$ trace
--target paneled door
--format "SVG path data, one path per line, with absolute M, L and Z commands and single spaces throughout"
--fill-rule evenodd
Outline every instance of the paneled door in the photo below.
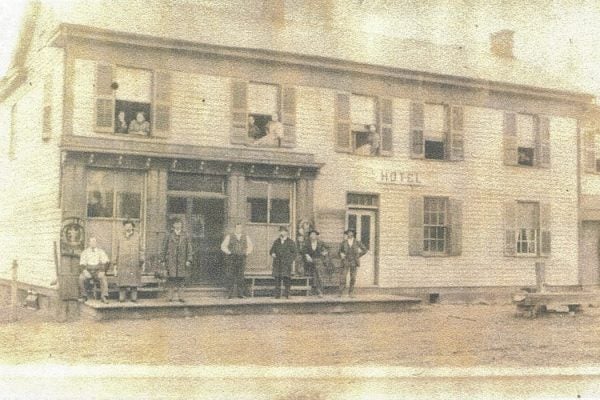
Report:
M 367 247 L 368 251 L 361 259 L 361 265 L 357 272 L 357 286 L 372 286 L 376 284 L 375 278 L 376 276 L 375 272 L 376 264 L 375 256 L 376 234 L 376 212 L 372 210 L 364 210 L 352 209 L 347 211 L 346 216 L 346 228 L 356 231 L 356 237 L 361 243 Z

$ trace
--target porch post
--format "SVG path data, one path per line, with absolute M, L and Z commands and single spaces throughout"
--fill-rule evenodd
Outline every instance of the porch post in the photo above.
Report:
M 234 171 L 228 177 L 227 193 L 228 197 L 228 232 L 231 231 L 237 222 L 246 223 L 246 187 L 245 176 L 240 172 Z
M 314 208 L 313 204 L 314 186 L 314 180 L 306 177 L 302 177 L 302 178 L 298 180 L 297 189 L 296 210 L 297 208 L 297 221 L 302 221 L 300 220 L 306 219 L 314 222 Z

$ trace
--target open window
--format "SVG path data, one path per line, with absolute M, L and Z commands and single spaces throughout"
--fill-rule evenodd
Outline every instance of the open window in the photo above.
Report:
M 550 129 L 549 118 L 542 116 L 529 114 L 506 112 L 504 115 L 503 126 L 504 164 L 510 165 L 533 166 L 547 168 L 550 166 Z
M 412 102 L 410 112 L 410 140 L 409 142 L 411 158 L 415 158 L 439 160 L 464 160 L 463 107 L 450 105 Z
M 295 88 L 263 83 L 239 81 L 234 80 L 231 87 L 232 91 L 232 121 L 231 140 L 232 144 L 237 144 L 260 147 L 295 147 L 296 103 L 296 93 Z
M 337 93 L 336 102 L 335 151 L 372 156 L 392 156 L 393 144 L 393 101 L 389 98 L 378 97 L 344 93 Z
M 171 101 L 170 97 L 171 87 L 171 76 L 169 72 L 132 68 L 99 63 L 96 69 L 96 79 L 95 83 L 96 91 L 95 128 L 96 132 L 103 132 L 134 137 L 164 137 L 169 135 L 170 127 Z
M 152 77 L 152 72 L 147 70 L 139 69 L 117 67 L 114 81 L 115 85 L 115 133 L 143 136 L 150 136 L 151 127 Z

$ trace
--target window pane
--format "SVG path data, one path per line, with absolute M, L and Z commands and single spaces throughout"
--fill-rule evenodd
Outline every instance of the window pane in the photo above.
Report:
M 279 113 L 278 106 L 279 103 L 278 98 L 278 86 L 263 84 L 248 84 L 248 108 L 249 114 L 272 115 Z
M 432 140 L 437 141 L 444 141 L 445 121 L 445 108 L 443 105 L 425 104 L 424 109 L 425 137 Z
M 517 114 L 518 147 L 535 148 L 535 139 L 533 119 L 532 115 Z
M 426 140 L 425 143 L 425 159 L 437 159 L 444 160 L 444 141 L 436 141 Z
M 374 97 L 361 96 L 357 95 L 351 95 L 351 118 L 352 124 L 358 124 L 365 125 L 376 124 L 376 103 Z
M 114 177 L 109 171 L 91 170 L 87 170 L 87 216 L 93 218 L 112 217 L 113 213 L 113 199 Z
M 353 230 L 356 231 L 357 227 L 357 216 L 354 214 L 349 214 L 348 217 L 348 225 L 347 229 Z
M 289 200 L 285 199 L 271 199 L 271 208 L 270 223 L 290 223 L 290 213 Z
M 519 202 L 517 208 L 517 219 L 520 228 L 534 229 L 538 229 L 538 207 L 537 203 Z
M 141 193 L 125 192 L 118 193 L 117 214 L 118 218 L 131 219 L 140 219 L 141 197 Z
M 268 215 L 267 198 L 247 198 L 248 211 L 248 215 L 250 216 L 250 222 L 259 223 L 268 223 Z
M 362 217 L 361 215 L 361 232 L 360 241 L 368 248 L 366 249 L 370 249 L 371 224 L 371 217 L 367 215 L 363 215 Z
M 118 89 L 115 90 L 116 98 L 119 100 L 124 100 L 149 103 L 151 102 L 152 84 L 152 72 L 147 70 L 128 68 L 116 68 L 115 80 L 118 84 Z
M 187 210 L 187 200 L 186 198 L 178 197 L 169 197 L 168 200 L 168 214 L 186 214 Z

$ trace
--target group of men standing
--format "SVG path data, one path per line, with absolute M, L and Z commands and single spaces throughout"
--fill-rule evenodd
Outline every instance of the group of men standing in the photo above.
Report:
M 80 257 L 81 273 L 79 277 L 80 295 L 82 301 L 87 300 L 87 285 L 92 279 L 99 282 L 102 302 L 108 303 L 108 285 L 106 274 L 108 267 L 112 264 L 119 289 L 119 302 L 125 302 L 129 291 L 131 302 L 137 302 L 137 290 L 140 285 L 144 259 L 144 251 L 140 247 L 139 236 L 132 221 L 124 221 L 123 226 L 123 233 L 117 241 L 111 262 L 103 250 L 97 247 L 96 237 L 89 237 L 89 247 L 84 250 Z M 289 236 L 288 228 L 282 225 L 279 229 L 279 236 L 273 243 L 269 252 L 272 259 L 272 274 L 275 279 L 274 298 L 290 297 L 294 261 L 300 256 L 303 262 L 305 275 L 311 277 L 313 290 L 317 296 L 322 297 L 323 289 L 320 273 L 329 261 L 329 249 L 319 238 L 319 232 L 314 229 L 310 230 L 307 240 L 296 243 Z M 191 239 L 183 230 L 183 222 L 178 219 L 173 222 L 171 230 L 165 239 L 160 258 L 161 268 L 166 279 L 167 301 L 185 302 L 184 295 L 185 281 L 189 276 L 193 258 L 193 251 Z M 245 232 L 242 223 L 237 223 L 232 233 L 226 235 L 221 245 L 221 250 L 225 256 L 225 261 L 228 298 L 245 298 L 245 268 L 247 256 L 253 252 L 253 244 L 250 238 Z M 366 247 L 356 239 L 354 230 L 346 230 L 339 251 L 342 266 L 339 293 L 341 297 L 346 289 L 347 276 L 350 275 L 348 295 L 353 298 L 357 270 L 360 265 L 360 259 L 367 251 Z

